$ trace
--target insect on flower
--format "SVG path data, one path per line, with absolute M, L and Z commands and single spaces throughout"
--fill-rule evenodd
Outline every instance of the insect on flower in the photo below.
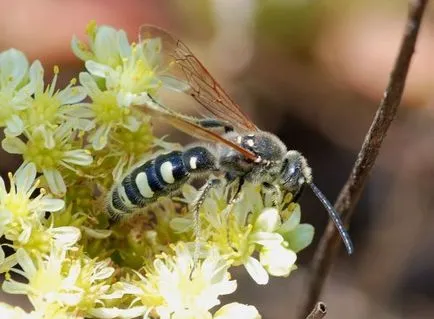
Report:
M 148 104 L 141 107 L 143 111 L 170 124 L 176 128 L 192 136 L 212 143 L 212 145 L 188 146 L 182 151 L 174 151 L 156 156 L 129 171 L 120 182 L 114 185 L 109 195 L 107 208 L 112 219 L 127 215 L 142 207 L 154 203 L 159 197 L 168 195 L 179 190 L 182 185 L 194 178 L 214 174 L 223 176 L 235 189 L 233 200 L 240 194 L 244 182 L 259 184 L 274 194 L 275 202 L 279 203 L 282 198 L 282 193 L 292 192 L 294 199 L 298 199 L 305 185 L 309 186 L 328 212 L 339 232 L 349 254 L 353 253 L 353 245 L 340 217 L 327 199 L 312 181 L 311 169 L 306 160 L 297 150 L 289 150 L 279 138 L 269 132 L 261 131 L 243 112 L 240 108 L 227 94 L 185 44 L 160 28 L 144 25 L 140 31 L 141 41 L 156 38 L 161 39 L 163 57 L 168 68 L 168 77 L 178 84 L 177 88 L 195 99 L 201 107 L 200 112 L 206 116 L 200 119 L 193 118 L 179 113 L 157 101 L 151 96 Z M 217 178 L 209 178 L 201 190 L 193 208 L 196 224 L 195 234 L 197 238 L 200 230 L 199 221 L 199 210 L 211 189 L 220 184 L 221 180 Z

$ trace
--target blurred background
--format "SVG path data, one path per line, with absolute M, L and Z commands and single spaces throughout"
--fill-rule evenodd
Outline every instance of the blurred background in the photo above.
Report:
M 347 177 L 381 98 L 401 39 L 407 14 L 407 1 L 369 0 L 316 0 L 171 0 L 93 0 L 58 1 L 50 0 L 0 0 L 0 50 L 14 47 L 25 52 L 30 60 L 39 59 L 47 69 L 58 63 L 65 84 L 83 68 L 82 64 L 70 51 L 70 41 L 73 34 L 84 40 L 84 28 L 90 20 L 127 30 L 131 42 L 136 40 L 139 26 L 144 23 L 162 26 L 183 39 L 234 98 L 262 129 L 276 133 L 289 147 L 302 151 L 312 166 L 316 183 L 333 202 Z M 434 7 L 430 6 L 425 16 L 399 114 L 390 130 L 370 180 L 351 223 L 351 235 L 355 243 L 356 253 L 349 258 L 342 249 L 327 282 L 322 299 L 329 306 L 328 318 L 434 318 L 434 58 Z M 268 286 L 256 286 L 244 272 L 237 274 L 239 281 L 236 300 L 255 305 L 264 318 L 295 318 L 302 301 L 306 294 L 308 266 L 329 217 L 314 196 L 306 191 L 301 200 L 303 222 L 314 224 L 316 231 L 314 243 L 299 256 L 299 269 L 286 279 L 274 278 Z M 19 165 L 14 157 L 0 152 L 0 173 L 4 176 Z M 0 294 L 0 300 L 16 304 L 22 303 L 16 297 Z

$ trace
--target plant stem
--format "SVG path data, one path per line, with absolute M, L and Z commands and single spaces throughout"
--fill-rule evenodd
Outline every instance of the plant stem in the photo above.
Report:
M 355 206 L 358 201 L 366 183 L 388 129 L 395 116 L 402 97 L 408 72 L 423 14 L 428 0 L 411 0 L 409 4 L 409 11 L 404 33 L 398 55 L 389 78 L 389 82 L 372 123 L 366 136 L 351 173 L 347 181 L 343 187 L 334 206 L 341 214 L 344 221 L 348 225 Z M 304 318 L 314 306 L 320 296 L 323 286 L 339 247 L 339 237 L 333 223 L 329 221 L 313 259 L 308 287 L 308 294 L 305 303 L 301 309 L 300 318 Z
M 311 312 L 306 318 L 307 319 L 321 319 L 325 317 L 327 313 L 327 309 L 325 304 L 322 302 L 317 302 L 315 305 L 315 306 Z

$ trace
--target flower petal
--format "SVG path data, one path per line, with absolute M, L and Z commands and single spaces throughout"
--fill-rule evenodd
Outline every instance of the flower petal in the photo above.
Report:
M 266 232 L 254 232 L 249 238 L 250 241 L 265 246 L 279 245 L 283 242 L 283 238 L 280 234 L 276 233 Z
M 255 229 L 257 229 L 266 232 L 273 232 L 276 228 L 280 226 L 280 219 L 279 212 L 274 208 L 267 208 L 262 211 L 262 212 L 257 219 L 255 223 Z
M 83 226 L 82 227 L 83 232 L 90 237 L 98 239 L 102 239 L 110 237 L 110 236 L 112 233 L 112 231 L 107 229 L 94 229 Z
M 81 85 L 87 90 L 88 94 L 91 98 L 93 98 L 101 93 L 101 91 L 98 86 L 94 78 L 87 72 L 81 72 L 79 75 L 79 80 Z
M 70 247 L 74 245 L 80 238 L 81 234 L 79 229 L 75 227 L 71 226 L 65 226 L 61 227 L 58 227 L 51 229 L 51 231 L 56 242 L 56 244 L 59 248 Z
M 260 319 L 261 317 L 257 310 L 254 306 L 242 304 L 235 302 L 222 306 L 214 315 L 213 318 L 216 319 L 230 319 L 234 318 L 251 319 Z
M 95 112 L 91 109 L 91 104 L 87 103 L 80 103 L 78 104 L 70 105 L 62 110 L 63 114 L 73 117 L 82 118 L 88 118 L 95 117 Z
M 147 312 L 147 307 L 143 306 L 137 306 L 139 307 L 134 307 L 126 309 L 121 309 L 114 307 L 110 308 L 108 307 L 94 308 L 89 310 L 88 313 L 93 316 L 97 318 L 108 319 L 116 318 L 125 319 L 135 318 L 144 314 Z
M 123 126 L 132 132 L 136 132 L 139 128 L 142 123 L 142 122 L 137 119 L 133 116 L 128 116 L 126 119 L 126 123 L 123 124 Z
M 268 274 L 264 268 L 257 259 L 254 258 L 249 256 L 244 264 L 245 267 L 247 271 L 252 278 L 256 283 L 260 285 L 264 285 L 268 283 L 269 279 L 269 275 Z
M 103 280 L 109 278 L 114 273 L 115 269 L 112 267 L 105 267 L 93 275 L 93 279 L 96 280 Z
M 17 172 L 15 176 L 16 185 L 18 194 L 19 193 L 27 193 L 35 182 L 36 174 L 36 168 L 35 164 L 30 162 L 30 163 L 25 164 L 24 162 L 23 164 Z
M 21 134 L 23 132 L 24 128 L 24 124 L 20 117 L 16 114 L 14 114 L 6 121 L 6 125 L 5 134 L 11 136 L 17 136 Z
M 117 38 L 119 53 L 121 58 L 125 58 L 131 55 L 131 47 L 128 41 L 127 35 L 125 31 L 121 30 L 120 29 L 117 33 Z
M 83 298 L 83 293 L 81 292 L 65 293 L 61 292 L 57 292 L 56 295 L 55 300 L 63 304 L 70 306 L 76 306 Z
M 281 233 L 285 233 L 291 231 L 296 228 L 297 225 L 299 225 L 301 217 L 300 205 L 296 205 L 293 209 L 292 213 L 288 219 L 282 224 L 278 231 Z
M 85 62 L 85 64 L 86 68 L 91 75 L 92 73 L 92 75 L 104 78 L 109 74 L 113 71 L 112 70 L 109 66 L 102 64 L 96 62 L 91 60 L 89 60 Z
M 24 221 L 26 222 L 22 222 L 21 225 L 22 229 L 21 232 L 16 240 L 20 243 L 23 244 L 27 244 L 30 239 L 32 232 L 32 226 L 29 221 Z
M 165 75 L 161 76 L 160 75 L 160 80 L 161 80 L 164 87 L 172 91 L 178 92 L 182 93 L 187 91 L 191 88 L 189 84 L 179 80 L 171 76 Z
M 27 284 L 26 284 L 11 280 L 5 280 L 2 285 L 2 290 L 7 293 L 12 294 L 26 294 L 29 292 L 29 288 Z
M 43 92 L 44 88 L 44 70 L 40 61 L 36 59 L 32 64 L 29 71 L 29 79 L 30 81 L 25 90 L 29 90 L 32 93 L 39 92 Z
M 120 107 L 128 107 L 132 105 L 136 97 L 136 95 L 130 92 L 118 92 L 117 96 L 116 97 L 117 102 Z M 135 102 L 138 104 L 141 104 L 137 102 Z
M 90 138 L 91 143 L 92 141 L 92 145 L 95 150 L 99 150 L 103 149 L 106 145 L 108 141 L 108 135 L 110 131 L 110 126 L 104 124 L 97 128 L 97 129 L 91 137 Z
M 261 264 L 265 267 L 269 274 L 276 276 L 285 277 L 289 275 L 295 263 L 297 256 L 295 252 L 289 249 L 284 248 L 280 245 L 277 245 L 273 247 L 265 247 L 261 249 L 260 256 L 260 260 Z
M 9 136 L 4 139 L 3 139 L 1 144 L 3 149 L 7 152 L 11 154 L 22 154 L 26 151 L 27 147 L 26 145 L 20 138 L 16 137 Z
M 92 59 L 94 56 L 89 50 L 87 46 L 82 42 L 74 35 L 73 36 L 71 43 L 71 48 L 74 54 L 80 59 L 84 61 Z
M 314 226 L 307 224 L 301 224 L 296 227 L 296 229 L 290 232 L 283 235 L 284 239 L 288 242 L 289 246 L 293 251 L 298 252 L 310 245 L 313 239 L 314 235 Z
M 48 130 L 44 127 L 46 126 L 40 126 L 36 128 L 34 134 L 37 136 L 42 136 L 44 139 L 44 145 L 47 149 L 51 149 L 55 147 L 56 143 L 55 141 L 53 132 L 50 130 Z
M 105 26 L 99 26 L 97 32 L 94 45 L 94 50 L 97 61 L 111 66 L 115 66 L 121 62 L 120 59 L 118 47 L 118 39 L 117 30 L 111 27 Z
M 0 273 L 2 273 L 9 272 L 13 266 L 15 266 L 17 263 L 16 253 L 11 255 L 3 259 L 0 263 Z M 3 251 L 2 247 L 1 249 L 0 247 L 1 251 Z M 3 253 L 4 255 L 4 252 Z
M 44 197 L 38 200 L 36 199 L 29 204 L 29 209 L 33 210 L 37 210 L 45 212 L 55 212 L 60 210 L 63 209 L 65 204 L 63 200 L 59 199 L 52 198 L 46 197 Z
M 16 253 L 17 262 L 18 262 L 26 275 L 28 279 L 32 277 L 36 274 L 37 270 L 31 258 L 27 252 L 23 249 L 19 248 Z
M 27 73 L 28 69 L 28 61 L 25 55 L 20 51 L 12 48 L 1 53 L 0 56 L 0 70 L 3 70 L 0 74 L 0 80 L 2 84 L 6 84 L 11 88 L 16 88 L 23 80 Z
M 91 164 L 93 160 L 92 156 L 89 151 L 85 150 L 71 150 L 73 151 L 68 151 L 64 152 L 64 154 L 62 160 L 68 163 L 69 163 L 81 166 L 86 166 Z
M 61 103 L 62 104 L 72 104 L 80 102 L 87 96 L 86 90 L 83 87 L 79 86 L 75 86 L 73 87 L 68 87 L 61 91 L 57 94 L 57 97 Z
M 62 176 L 58 170 L 56 169 L 43 169 L 43 173 L 47 181 L 49 187 L 52 193 L 63 196 L 66 192 L 66 186 Z
M 191 185 L 187 183 L 183 185 L 181 189 L 183 197 L 189 202 L 191 203 L 192 202 L 197 198 L 199 192 L 198 191 L 198 190 Z
M 182 233 L 190 231 L 193 227 L 193 223 L 191 218 L 176 217 L 170 220 L 170 228 L 176 232 L 178 233 Z

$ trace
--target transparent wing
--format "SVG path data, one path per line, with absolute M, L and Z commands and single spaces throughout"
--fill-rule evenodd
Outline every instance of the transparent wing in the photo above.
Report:
M 239 132 L 254 131 L 258 129 L 234 101 L 229 96 L 184 43 L 174 37 L 166 31 L 157 27 L 148 25 L 143 25 L 140 29 L 139 40 L 142 41 L 153 38 L 160 38 L 162 43 L 162 53 L 164 57 L 164 63 L 167 68 L 167 72 L 166 79 L 168 83 L 172 83 L 182 91 L 191 96 L 203 107 L 206 113 L 211 115 L 216 118 L 227 122 L 234 126 Z M 180 86 L 174 83 L 180 82 L 184 85 Z
M 219 134 L 211 130 L 209 130 L 169 110 L 161 108 L 148 107 L 146 108 L 141 108 L 142 111 L 146 113 L 155 118 L 160 119 L 168 123 L 174 127 L 190 135 L 200 139 L 223 144 L 237 151 L 243 155 L 247 158 L 253 161 L 257 161 L 258 159 L 257 155 L 245 149 L 232 141 L 225 138 Z

